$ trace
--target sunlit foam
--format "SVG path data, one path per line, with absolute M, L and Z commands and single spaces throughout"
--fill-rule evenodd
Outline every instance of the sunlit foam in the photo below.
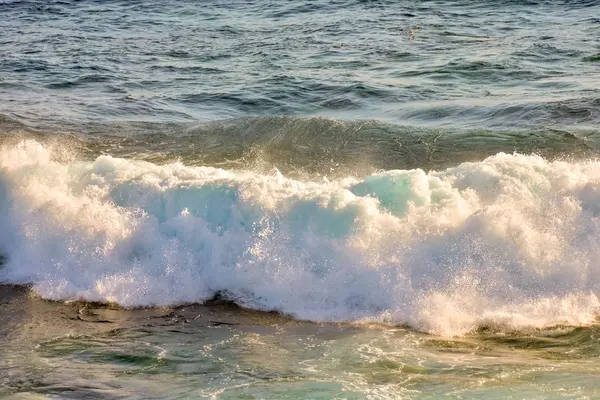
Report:
M 467 163 L 439 172 L 389 170 L 360 180 L 352 177 L 331 181 L 306 182 L 289 179 L 278 173 L 267 174 L 202 167 L 187 167 L 181 164 L 157 165 L 145 162 L 102 156 L 91 162 L 55 158 L 53 149 L 30 140 L 0 149 L 0 251 L 7 256 L 0 278 L 4 283 L 31 284 L 41 297 L 56 300 L 80 299 L 117 303 L 126 307 L 167 305 L 204 301 L 219 293 L 246 307 L 279 311 L 313 321 L 361 321 L 411 324 L 416 329 L 442 335 L 462 334 L 482 326 L 539 327 L 556 324 L 588 324 L 598 314 L 600 211 L 600 162 L 549 162 L 536 156 L 498 154 L 477 163 Z

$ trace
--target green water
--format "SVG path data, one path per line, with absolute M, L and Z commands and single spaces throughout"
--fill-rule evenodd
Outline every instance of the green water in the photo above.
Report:
M 444 338 L 422 334 L 403 327 L 303 323 L 274 314 L 246 311 L 223 303 L 174 309 L 120 310 L 80 303 L 68 305 L 43 301 L 19 290 L 4 288 L 9 293 L 0 307 L 5 322 L 0 333 L 4 339 L 0 347 L 0 396 L 10 398 L 77 399 L 81 398 L 248 399 L 394 399 L 479 398 L 494 399 L 517 398 L 572 399 L 595 398 L 600 394 L 600 368 L 597 362 L 600 351 L 600 327 L 556 327 L 551 329 L 509 333 L 481 332 L 458 338 Z

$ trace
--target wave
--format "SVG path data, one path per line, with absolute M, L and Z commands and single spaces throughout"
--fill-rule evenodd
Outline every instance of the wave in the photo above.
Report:
M 126 307 L 158 306 L 200 302 L 220 295 L 248 308 L 277 311 L 312 321 L 345 321 L 407 324 L 422 331 L 443 335 L 460 335 L 485 326 L 517 328 L 565 324 L 578 325 L 592 323 L 599 311 L 600 267 L 600 162 L 579 162 L 549 161 L 539 156 L 500 153 L 483 160 L 428 173 L 420 169 L 383 171 L 361 178 L 349 176 L 338 179 L 299 180 L 286 177 L 276 170 L 265 173 L 172 163 L 163 165 L 103 155 L 88 161 L 68 156 L 64 149 L 30 139 L 0 147 L 0 251 L 5 257 L 0 282 L 31 285 L 41 297 L 54 300 L 83 300 L 116 303 Z
M 288 177 L 313 179 L 317 176 L 340 178 L 350 175 L 365 176 L 380 170 L 405 169 L 441 170 L 465 162 L 479 161 L 500 152 L 535 153 L 549 159 L 578 159 L 596 157 L 600 151 L 597 129 L 583 130 L 544 129 L 528 130 L 467 130 L 405 126 L 374 120 L 345 121 L 322 117 L 301 117 L 281 116 L 240 118 L 201 123 L 151 122 L 91 123 L 83 124 L 61 121 L 59 127 L 53 126 L 33 129 L 0 115 L 0 142 L 17 142 L 27 137 L 42 143 L 59 144 L 91 160 L 104 153 L 123 158 L 133 158 L 160 164 L 180 161 L 189 166 L 210 166 L 229 169 L 251 169 L 265 174 L 275 167 Z M 70 135 L 59 135 L 55 132 L 66 132 Z

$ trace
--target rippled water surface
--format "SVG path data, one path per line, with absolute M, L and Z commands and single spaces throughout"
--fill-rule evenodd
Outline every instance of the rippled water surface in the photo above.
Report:
M 147 120 L 202 120 L 265 114 L 322 115 L 349 118 L 383 119 L 403 124 L 501 127 L 573 125 L 588 126 L 597 119 L 600 46 L 600 13 L 597 1 L 433 1 L 429 2 L 349 1 L 310 1 L 293 2 L 255 1 L 201 2 L 129 1 L 105 3 L 90 1 L 4 1 L 0 8 L 3 52 L 0 56 L 0 112 L 34 121 L 62 119 L 82 121 Z

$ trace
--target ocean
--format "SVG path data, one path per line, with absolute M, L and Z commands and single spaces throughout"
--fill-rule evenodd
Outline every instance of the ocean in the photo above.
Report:
M 0 0 L 0 398 L 19 399 L 600 399 L 600 2 L 595 0 L 446 0 L 426 1 L 344 0 L 252 1 L 80 0 Z

